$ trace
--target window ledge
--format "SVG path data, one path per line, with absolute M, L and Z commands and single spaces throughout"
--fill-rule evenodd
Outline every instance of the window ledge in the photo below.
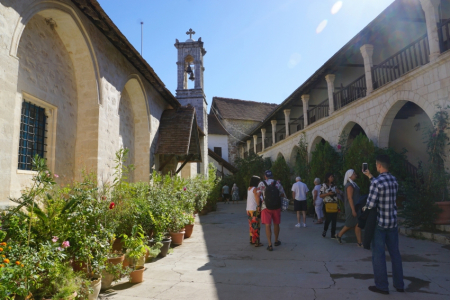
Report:
M 36 171 L 29 170 L 25 170 L 17 169 L 17 174 L 35 175 L 39 173 Z

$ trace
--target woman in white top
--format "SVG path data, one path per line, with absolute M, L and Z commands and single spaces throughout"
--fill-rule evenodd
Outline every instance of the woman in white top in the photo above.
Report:
M 250 180 L 247 197 L 247 213 L 249 225 L 250 239 L 250 243 L 256 247 L 264 246 L 260 242 L 260 225 L 261 219 L 260 196 L 260 192 L 257 188 L 261 178 L 257 176 L 253 176 Z
M 320 192 L 321 188 L 320 180 L 319 178 L 315 178 L 314 182 L 315 186 L 313 190 L 313 202 L 315 207 L 315 211 L 317 215 L 318 220 L 316 224 L 322 224 L 323 222 L 323 215 L 324 217 L 323 210 L 323 200 L 320 196 Z

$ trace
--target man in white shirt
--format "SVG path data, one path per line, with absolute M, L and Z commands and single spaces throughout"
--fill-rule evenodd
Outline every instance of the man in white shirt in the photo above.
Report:
M 309 190 L 307 186 L 302 182 L 300 177 L 296 177 L 296 183 L 294 183 L 291 190 L 292 190 L 292 196 L 294 199 L 294 209 L 297 213 L 297 217 L 298 223 L 294 226 L 297 227 L 301 227 L 300 218 L 300 212 L 304 213 L 303 214 L 303 227 L 306 227 L 306 214 L 307 208 L 306 193 L 310 191 Z

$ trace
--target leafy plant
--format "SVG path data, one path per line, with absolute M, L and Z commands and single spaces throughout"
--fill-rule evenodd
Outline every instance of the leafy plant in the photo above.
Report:
M 286 162 L 283 156 L 279 156 L 275 161 L 272 166 L 271 170 L 273 174 L 275 180 L 280 180 L 282 185 L 285 189 L 289 189 L 291 185 L 291 179 L 290 181 L 291 173 L 289 167 Z
M 145 243 L 145 235 L 141 225 L 136 225 L 132 227 L 132 232 L 131 236 L 124 234 L 122 235 L 125 248 L 127 249 L 126 255 L 131 261 L 133 266 L 135 266 L 137 261 L 144 256 L 149 248 Z
M 294 169 L 294 173 L 299 176 L 305 180 L 309 177 L 310 169 L 310 167 L 308 159 L 308 145 L 305 134 L 303 133 L 300 138 L 299 145 L 298 143 L 299 149 L 296 156 L 296 157 Z

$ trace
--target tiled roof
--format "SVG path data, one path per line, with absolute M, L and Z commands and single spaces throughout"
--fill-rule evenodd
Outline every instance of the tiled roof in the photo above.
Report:
M 222 125 L 215 115 L 216 114 L 209 114 L 208 117 L 208 134 L 225 135 L 230 135 Z
M 219 155 L 212 150 L 208 148 L 208 155 L 215 160 L 221 165 L 222 165 L 231 172 L 236 174 L 237 170 L 235 167 L 225 160 Z
M 213 97 L 212 109 L 216 108 L 218 113 L 221 118 L 226 119 L 237 119 L 244 120 L 263 121 L 268 114 L 278 107 L 278 104 L 264 103 L 244 100 L 225 98 L 217 97 Z
M 199 132 L 197 128 L 197 124 L 195 110 L 193 106 L 189 105 L 175 109 L 170 109 L 163 112 L 160 123 L 156 154 L 175 155 L 179 161 L 184 161 L 188 155 L 192 156 L 188 161 L 201 161 L 201 156 L 199 138 Z

